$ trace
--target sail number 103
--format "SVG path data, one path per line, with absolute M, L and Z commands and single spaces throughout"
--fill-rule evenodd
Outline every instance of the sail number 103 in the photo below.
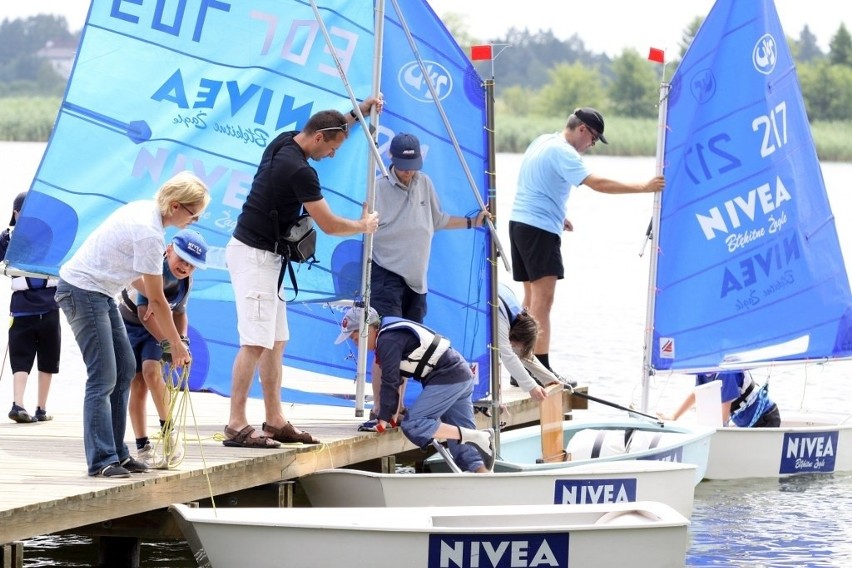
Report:
M 719 133 L 707 139 L 706 144 L 700 142 L 693 145 L 684 153 L 684 168 L 687 175 L 694 184 L 699 184 L 713 179 L 715 175 L 721 175 L 740 167 L 742 163 L 741 159 L 728 147 L 733 140 L 728 133 Z M 788 143 L 786 112 L 786 102 L 782 101 L 766 115 L 757 116 L 752 122 L 752 130 L 762 135 L 760 150 L 760 158 L 766 158 Z

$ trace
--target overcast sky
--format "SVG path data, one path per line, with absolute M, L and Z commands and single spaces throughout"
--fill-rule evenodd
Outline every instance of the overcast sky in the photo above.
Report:
M 676 52 L 682 32 L 695 17 L 706 15 L 714 0 L 594 0 L 580 2 L 576 0 L 527 0 L 520 2 L 505 0 L 428 0 L 438 15 L 454 12 L 463 16 L 470 34 L 482 40 L 497 38 L 511 27 L 531 30 L 552 29 L 559 38 L 566 39 L 577 33 L 590 51 L 619 55 L 625 47 L 631 47 L 643 54 L 652 46 Z M 852 33 L 852 9 L 848 0 L 776 0 L 776 6 L 786 35 L 797 38 L 806 23 L 815 35 L 821 48 L 826 51 L 830 40 L 842 21 Z M 90 0 L 0 0 L 0 19 L 13 19 L 41 13 L 51 13 L 65 16 L 73 32 L 83 27 Z

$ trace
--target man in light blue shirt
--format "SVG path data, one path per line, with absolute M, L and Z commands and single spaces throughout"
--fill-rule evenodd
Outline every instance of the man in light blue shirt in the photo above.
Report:
M 540 330 L 535 349 L 535 356 L 550 370 L 549 349 L 551 331 L 550 316 L 557 280 L 564 278 L 561 248 L 561 232 L 574 230 L 572 224 L 566 217 L 567 201 L 573 188 L 583 184 L 601 193 L 618 194 L 661 191 L 664 185 L 664 178 L 658 175 L 646 183 L 624 183 L 591 174 L 581 156 L 599 140 L 605 144 L 603 116 L 597 110 L 587 107 L 577 109 L 571 114 L 563 131 L 539 136 L 527 147 L 519 173 L 516 195 L 510 216 L 509 231 L 514 280 L 524 282 L 524 305 L 539 323 Z

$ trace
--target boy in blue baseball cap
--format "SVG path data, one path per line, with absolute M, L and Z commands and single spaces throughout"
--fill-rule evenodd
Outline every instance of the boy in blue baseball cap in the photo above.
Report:
M 148 302 L 140 280 L 122 292 L 119 307 L 136 359 L 136 374 L 131 383 L 128 411 L 137 446 L 137 459 L 150 467 L 169 469 L 177 465 L 183 457 L 183 443 L 170 418 L 171 394 L 165 385 L 162 370 L 163 349 L 160 341 L 165 338 L 152 318 L 147 317 Z M 192 285 L 192 275 L 195 269 L 205 269 L 208 247 L 204 239 L 197 231 L 185 229 L 175 234 L 164 254 L 163 271 L 163 291 L 171 309 L 175 325 L 188 349 L 188 322 L 186 309 L 188 298 Z M 161 444 L 155 450 L 146 434 L 146 403 L 149 390 L 156 406 L 161 428 Z

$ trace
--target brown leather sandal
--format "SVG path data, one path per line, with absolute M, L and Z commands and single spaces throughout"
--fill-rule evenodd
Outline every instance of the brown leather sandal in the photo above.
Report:
M 272 449 L 279 448 L 280 444 L 267 436 L 261 435 L 253 438 L 251 434 L 255 432 L 255 428 L 249 425 L 238 432 L 226 425 L 224 431 L 226 438 L 222 444 L 229 447 Z
M 299 431 L 288 421 L 283 428 L 275 428 L 264 422 L 261 428 L 266 432 L 272 433 L 272 439 L 278 442 L 289 444 L 293 443 L 314 444 L 320 444 L 321 442 L 308 433 L 303 431 Z

